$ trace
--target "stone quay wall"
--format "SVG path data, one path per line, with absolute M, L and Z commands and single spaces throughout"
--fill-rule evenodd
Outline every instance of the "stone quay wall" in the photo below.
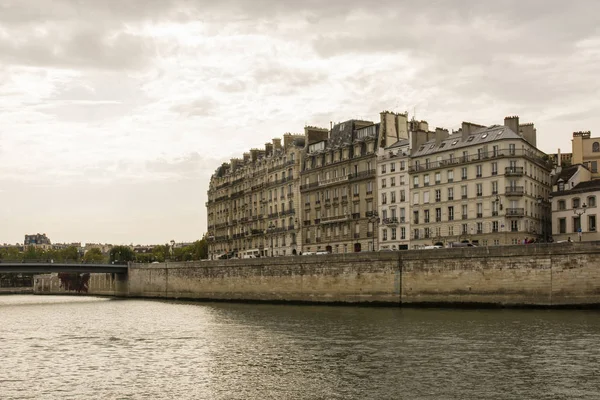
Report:
M 62 287 L 57 273 L 45 274 L 34 276 L 33 294 L 71 294 L 105 296 L 127 296 L 127 277 L 119 274 L 103 273 L 92 273 L 88 282 L 88 291 L 78 293 L 74 290 L 69 291 Z
M 342 254 L 176 263 L 130 265 L 127 284 L 116 282 L 113 291 L 114 295 L 137 297 L 183 299 L 246 301 L 371 304 L 399 305 L 548 306 L 600 306 L 600 242 L 528 245 Z M 106 278 L 91 279 L 89 294 L 107 294 Z

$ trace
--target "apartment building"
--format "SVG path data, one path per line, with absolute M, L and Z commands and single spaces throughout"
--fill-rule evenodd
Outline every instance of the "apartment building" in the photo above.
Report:
M 555 178 L 551 196 L 552 208 L 552 236 L 555 241 L 587 241 L 600 240 L 600 235 L 597 228 L 597 218 L 598 214 L 597 201 L 600 195 L 600 180 L 591 180 L 592 174 L 588 167 L 580 164 L 563 169 Z
M 591 131 L 583 131 L 578 132 L 574 132 L 572 140 L 572 165 L 581 164 L 586 165 L 592 174 L 592 179 L 600 178 L 600 174 L 598 170 L 598 165 L 600 161 L 600 138 L 595 138 L 591 137 Z
M 430 133 L 423 129 L 411 134 L 410 196 L 411 218 L 411 248 L 418 248 L 428 245 L 445 245 L 456 242 L 468 242 L 480 245 L 516 244 L 532 240 L 542 240 L 547 237 L 545 221 L 551 217 L 548 199 L 551 187 L 550 174 L 552 163 L 547 156 L 536 148 L 536 131 L 533 124 L 519 124 L 519 117 L 506 117 L 503 125 L 483 126 L 465 122 L 459 130 L 449 135 L 442 128 Z
M 340 253 L 367 251 L 377 248 L 377 225 L 380 218 L 377 212 L 377 199 L 376 168 L 378 150 L 398 141 L 402 137 L 407 137 L 407 115 L 388 112 L 381 112 L 379 123 L 361 120 L 350 120 L 334 125 L 329 132 L 325 129 L 310 127 L 306 128 L 307 143 L 303 157 L 300 192 L 303 204 L 302 211 L 302 251 L 311 253 L 321 251 Z
M 395 143 L 381 150 L 377 159 L 377 179 L 379 191 L 379 200 L 378 207 L 380 220 L 378 236 L 379 240 L 378 250 L 404 250 L 409 249 L 410 239 L 410 200 L 408 167 L 410 163 L 410 141 L 406 139 L 401 139 Z
M 284 134 L 282 144 L 281 139 L 274 139 L 262 149 L 252 149 L 240 159 L 234 159 L 220 166 L 211 177 L 207 201 L 209 258 L 260 257 L 296 254 L 299 230 L 298 217 L 298 200 L 301 155 L 305 145 L 304 135 Z

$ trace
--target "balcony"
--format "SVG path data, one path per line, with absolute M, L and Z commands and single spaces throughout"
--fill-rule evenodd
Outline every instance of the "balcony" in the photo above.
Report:
M 505 176 L 523 176 L 524 172 L 524 168 L 522 167 L 506 167 L 505 170 Z
M 319 218 L 318 218 L 314 220 L 314 224 L 316 225 L 320 223 L 321 219 Z
M 382 224 L 387 225 L 397 225 L 398 223 L 398 219 L 395 217 L 391 217 L 393 218 L 385 218 L 382 220 Z
M 507 208 L 506 211 L 506 216 L 509 217 L 524 217 L 525 213 L 525 212 L 524 208 Z
M 353 219 L 359 219 L 360 217 L 360 213 L 353 213 L 352 216 Z
M 477 213 L 477 218 L 483 218 L 483 214 L 481 213 Z
M 341 216 L 335 216 L 325 217 L 321 219 L 321 224 L 323 224 L 339 222 L 347 221 L 348 220 L 348 216 L 343 215 Z
M 360 233 L 354 233 L 354 238 L 359 238 L 360 237 Z
M 468 215 L 466 214 L 462 214 L 462 219 L 464 220 L 468 219 Z
M 505 189 L 505 195 L 508 196 L 523 196 L 524 194 L 524 187 L 522 186 L 507 186 Z
M 367 233 L 367 237 L 373 237 L 374 234 L 373 231 L 368 231 Z
M 337 183 L 347 181 L 349 180 L 349 176 L 342 176 L 344 177 L 339 177 L 323 180 L 322 180 L 318 182 L 318 186 L 326 186 L 328 185 Z

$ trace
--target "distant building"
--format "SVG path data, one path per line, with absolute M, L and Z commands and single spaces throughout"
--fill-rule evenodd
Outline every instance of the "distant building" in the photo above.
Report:
M 600 240 L 600 235 L 597 229 L 597 200 L 600 195 L 600 180 L 591 180 L 592 173 L 586 166 L 578 164 L 564 169 L 554 179 L 552 197 L 552 207 L 553 237 L 555 241 L 562 241 L 571 239 L 573 241 L 587 241 Z
M 24 247 L 32 246 L 47 249 L 53 248 L 50 240 L 45 233 L 41 234 L 37 233 L 38 234 L 25 235 L 24 243 Z
M 600 160 L 600 138 L 593 138 L 590 131 L 580 132 L 574 132 L 572 142 L 572 164 L 582 164 L 587 166 L 592 175 L 592 179 L 600 178 L 600 174 L 598 171 L 598 164 Z

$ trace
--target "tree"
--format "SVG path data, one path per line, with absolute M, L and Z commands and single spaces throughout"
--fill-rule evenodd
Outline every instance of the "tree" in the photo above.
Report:
M 89 263 L 101 263 L 105 261 L 105 257 L 104 256 L 99 248 L 92 248 L 86 252 L 83 258 L 83 261 Z
M 135 261 L 135 254 L 131 248 L 127 246 L 114 246 L 110 251 L 109 255 L 109 259 L 110 263 L 126 263 L 130 261 Z

